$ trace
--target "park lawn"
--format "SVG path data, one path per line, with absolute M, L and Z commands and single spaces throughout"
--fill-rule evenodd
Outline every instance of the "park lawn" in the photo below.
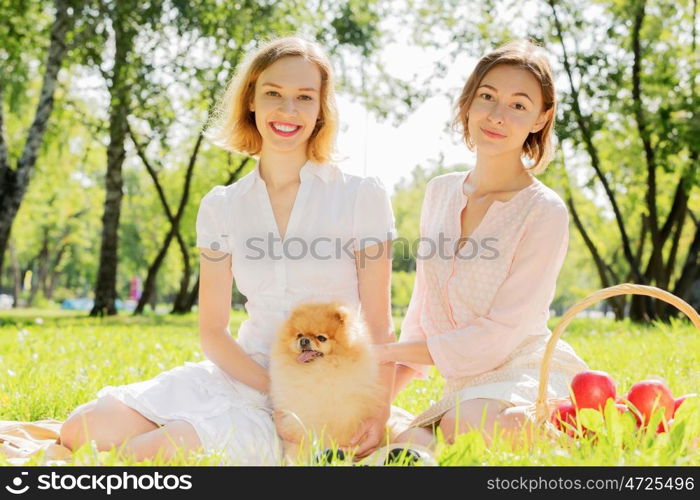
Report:
M 196 315 L 135 317 L 125 314 L 104 319 L 86 318 L 84 314 L 42 310 L 0 312 L 0 420 L 65 419 L 74 407 L 94 398 L 99 388 L 143 380 L 188 361 L 200 361 L 204 359 L 199 347 Z M 477 431 L 460 436 L 454 445 L 439 444 L 436 454 L 440 465 L 700 465 L 700 451 L 697 446 L 700 436 L 700 405 L 696 397 L 684 403 L 669 433 L 657 436 L 645 435 L 628 426 L 615 414 L 598 437 L 579 440 L 540 438 L 531 449 L 513 449 L 503 440 L 496 439 L 488 449 Z M 646 378 L 662 377 L 676 396 L 698 390 L 700 379 L 700 334 L 687 322 L 675 321 L 670 325 L 659 324 L 642 326 L 605 319 L 579 318 L 571 324 L 564 336 L 591 368 L 608 371 L 618 383 L 618 392 L 626 392 L 633 383 Z M 394 403 L 416 414 L 439 398 L 443 380 L 433 369 L 427 379 L 413 381 Z M 130 465 L 112 452 L 98 453 L 86 446 L 76 454 L 76 465 Z M 220 463 L 220 456 L 200 456 L 175 460 L 171 465 L 208 465 Z M 231 331 L 235 332 L 245 317 L 244 313 L 232 311 Z M 160 460 L 141 463 L 156 466 Z M 40 464 L 39 458 L 30 460 L 29 464 Z M 9 463 L 0 454 L 0 465 Z M 554 328 L 556 318 L 549 325 Z

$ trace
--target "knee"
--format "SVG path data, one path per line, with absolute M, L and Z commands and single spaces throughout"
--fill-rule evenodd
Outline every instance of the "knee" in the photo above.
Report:
M 61 444 L 74 451 L 90 440 L 96 440 L 100 449 L 113 444 L 120 425 L 120 421 L 125 420 L 125 416 L 122 404 L 111 396 L 107 396 L 87 403 L 80 406 L 66 419 L 59 432 Z
M 446 443 L 450 444 L 454 444 L 455 435 L 459 432 L 456 426 L 458 424 L 455 410 L 449 410 L 441 419 L 439 425 L 441 432 Z
M 434 446 L 435 442 L 435 437 L 433 431 L 427 428 L 409 428 L 397 436 L 390 442 L 395 443 L 406 443 L 425 446 L 429 448 Z
M 74 451 L 81 446 L 87 440 L 86 435 L 89 431 L 89 426 L 94 417 L 95 400 L 77 408 L 73 412 L 66 420 L 61 427 L 59 433 L 61 444 Z
M 532 423 L 525 414 L 523 408 L 517 406 L 512 408 L 508 408 L 500 413 L 496 419 L 499 429 L 512 434 L 519 434 L 524 431 L 525 436 L 529 436 L 533 430 Z
M 496 419 L 498 426 L 502 429 L 512 431 L 518 431 L 524 427 L 528 420 L 523 410 L 519 407 L 512 407 L 504 410 L 499 413 Z
M 496 416 L 500 410 L 499 403 L 480 400 L 467 400 L 457 407 L 447 412 L 440 421 L 440 428 L 446 442 L 450 444 L 454 442 L 456 435 L 469 432 L 476 429 L 489 434 L 493 427 Z
M 530 443 L 535 435 L 535 427 L 533 422 L 526 415 L 520 406 L 519 407 L 509 408 L 499 414 L 496 420 L 498 427 L 510 441 L 513 446 Z
M 469 432 L 474 429 L 479 429 L 479 425 L 471 420 L 464 417 L 457 418 L 455 414 L 447 415 L 441 419 L 439 426 L 444 439 L 447 444 L 454 444 L 456 437 L 460 434 Z

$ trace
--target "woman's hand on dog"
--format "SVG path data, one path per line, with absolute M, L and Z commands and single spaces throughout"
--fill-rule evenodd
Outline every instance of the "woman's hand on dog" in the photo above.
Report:
M 379 414 L 364 421 L 357 432 L 350 441 L 348 448 L 350 449 L 355 448 L 355 458 L 364 458 L 370 454 L 380 445 L 382 440 L 386 435 L 386 426 L 390 413 L 390 408 L 385 406 Z
M 275 425 L 278 436 L 283 440 L 292 443 L 299 443 L 294 434 L 285 433 L 282 425 L 281 425 L 284 413 L 277 410 L 273 412 L 273 421 Z

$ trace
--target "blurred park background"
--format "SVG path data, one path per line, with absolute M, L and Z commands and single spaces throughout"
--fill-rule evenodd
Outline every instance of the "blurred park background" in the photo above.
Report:
M 295 33 L 320 41 L 329 51 L 337 73 L 342 128 L 338 139 L 341 167 L 351 172 L 379 176 L 391 192 L 400 239 L 394 245 L 393 303 L 396 316 L 401 316 L 411 296 L 416 254 L 407 250 L 418 238 L 419 214 L 426 181 L 439 173 L 470 168 L 474 158 L 449 127 L 454 99 L 481 54 L 510 39 L 527 37 L 543 45 L 550 53 L 560 101 L 556 127 L 557 157 L 540 179 L 561 194 L 570 210 L 570 245 L 552 308 L 559 313 L 593 290 L 627 281 L 665 288 L 700 309 L 700 207 L 698 155 L 700 143 L 697 0 L 476 0 L 313 0 L 102 0 L 0 0 L 0 319 L 10 308 L 76 309 L 92 315 L 195 312 L 198 289 L 198 251 L 195 247 L 195 219 L 200 199 L 212 186 L 236 181 L 253 168 L 252 159 L 224 152 L 201 135 L 213 105 L 244 54 L 263 39 Z M 638 321 L 667 318 L 673 311 L 638 295 L 612 298 L 593 313 Z M 246 299 L 236 292 L 233 307 L 241 309 Z

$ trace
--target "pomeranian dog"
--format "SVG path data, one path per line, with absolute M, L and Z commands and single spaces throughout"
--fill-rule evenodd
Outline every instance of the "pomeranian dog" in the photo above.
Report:
M 323 449 L 347 445 L 364 420 L 376 413 L 381 404 L 382 389 L 378 379 L 378 365 L 371 353 L 370 340 L 362 322 L 340 303 L 310 303 L 297 306 L 281 327 L 272 348 L 270 362 L 270 395 L 278 418 L 277 426 L 282 436 L 293 438 L 294 442 L 284 441 L 286 459 L 293 462 L 313 444 Z

